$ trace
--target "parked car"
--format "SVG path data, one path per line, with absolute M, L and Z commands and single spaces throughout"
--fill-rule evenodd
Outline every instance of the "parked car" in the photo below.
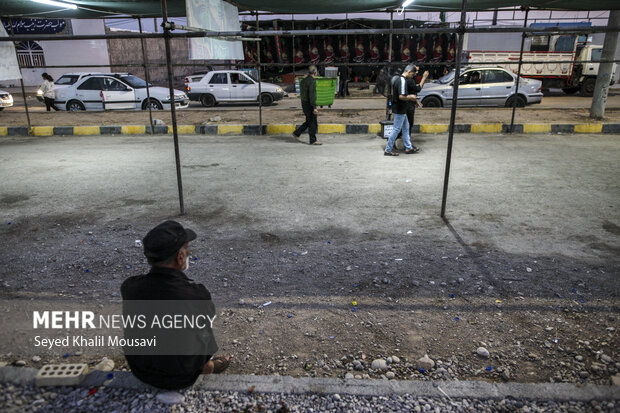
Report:
M 242 71 L 232 70 L 225 71 L 213 71 L 208 73 L 199 82 L 192 82 L 187 85 L 187 91 L 190 100 L 196 101 L 200 101 L 203 106 L 210 107 L 222 102 L 257 102 L 259 93 L 258 86 L 259 81 L 249 74 Z M 270 83 L 260 82 L 261 88 L 261 104 L 267 106 L 284 97 L 285 93 L 281 87 Z
M 500 106 L 511 107 L 516 99 L 516 107 L 523 107 L 529 104 L 534 104 L 542 102 L 542 82 L 534 79 L 520 78 L 518 92 L 516 92 L 516 75 L 504 69 L 496 67 L 484 67 L 482 68 L 469 68 L 464 70 L 460 76 L 457 106 Z M 428 82 L 418 94 L 418 98 L 424 107 L 444 107 L 452 105 L 454 70 L 437 80 Z
M 149 85 L 150 101 L 147 96 L 146 83 L 143 79 L 127 73 L 87 73 L 83 74 L 69 74 L 72 76 L 79 75 L 73 84 L 55 85 L 56 98 L 55 99 L 56 107 L 62 110 L 72 111 L 91 110 L 132 109 L 147 109 L 149 105 L 153 110 L 170 109 L 170 97 L 168 88 L 153 86 Z M 186 108 L 189 104 L 189 99 L 183 91 L 174 90 L 175 108 Z M 58 79 L 65 78 L 65 74 Z
M 1 90 L 0 91 L 0 111 L 4 109 L 6 107 L 10 107 L 14 104 L 12 95 L 8 92 Z

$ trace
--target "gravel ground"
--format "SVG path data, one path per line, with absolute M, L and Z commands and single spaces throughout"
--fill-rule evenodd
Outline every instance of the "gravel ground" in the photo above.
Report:
M 432 398 L 421 398 L 413 395 L 376 397 L 365 397 L 335 394 L 323 395 L 310 394 L 294 395 L 271 393 L 249 393 L 185 390 L 170 397 L 170 393 L 155 393 L 102 387 L 89 389 L 68 387 L 51 388 L 19 387 L 0 383 L 0 404 L 6 412 L 96 412 L 100 411 L 113 412 L 168 412 L 183 413 L 212 411 L 225 412 L 361 412 L 494 412 L 615 412 L 617 405 L 613 402 L 601 402 L 593 401 L 589 403 L 503 399 L 496 400 Z M 181 400 L 179 404 L 165 404 L 162 399 L 171 400 L 175 397 Z

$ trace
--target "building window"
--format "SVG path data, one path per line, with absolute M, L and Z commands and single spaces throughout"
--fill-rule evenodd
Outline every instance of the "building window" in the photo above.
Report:
M 18 60 L 20 67 L 45 67 L 45 60 L 43 51 L 40 45 L 33 41 L 25 41 L 19 43 L 16 48 Z

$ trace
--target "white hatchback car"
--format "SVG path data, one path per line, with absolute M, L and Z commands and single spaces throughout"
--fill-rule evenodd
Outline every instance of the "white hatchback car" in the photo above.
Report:
M 190 100 L 200 101 L 203 106 L 207 107 L 211 107 L 221 102 L 235 103 L 238 102 L 258 102 L 259 91 L 258 87 L 259 81 L 246 72 L 235 70 L 227 70 L 225 71 L 212 71 L 208 73 L 198 82 L 190 82 L 187 86 L 188 95 Z M 261 88 L 261 101 L 262 105 L 267 106 L 284 97 L 285 93 L 281 87 L 270 83 L 260 82 Z
M 4 109 L 5 107 L 9 107 L 13 106 L 14 103 L 12 95 L 8 92 L 1 90 L 0 91 L 0 111 Z
M 70 111 L 95 110 L 130 109 L 147 109 L 150 104 L 151 109 L 159 110 L 164 109 L 170 109 L 170 97 L 168 88 L 153 86 L 149 86 L 150 101 L 147 96 L 146 81 L 127 73 L 93 73 L 84 75 L 80 74 L 74 83 L 61 86 L 55 85 L 55 104 L 58 109 Z M 185 93 L 174 89 L 175 108 L 186 108 L 189 104 L 189 99 Z

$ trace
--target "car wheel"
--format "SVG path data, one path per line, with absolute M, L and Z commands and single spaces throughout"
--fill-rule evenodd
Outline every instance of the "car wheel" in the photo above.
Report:
M 212 95 L 208 94 L 205 94 L 201 96 L 200 101 L 203 107 L 211 107 L 215 106 L 216 102 L 214 97 Z
M 272 104 L 273 102 L 273 97 L 271 94 L 267 93 L 263 93 L 261 96 L 261 102 L 262 106 L 268 106 Z
M 162 110 L 163 106 L 160 102 L 155 99 L 151 98 L 144 101 L 144 102 L 141 109 L 146 110 L 150 107 L 151 110 Z
M 518 107 L 525 107 L 526 105 L 526 100 L 521 96 L 511 96 L 506 102 L 505 107 L 513 107 L 514 104 L 517 108 Z M 516 105 L 515 105 L 515 101 L 516 101 Z
M 83 111 L 85 110 L 85 106 L 79 101 L 75 100 L 72 100 L 67 103 L 67 111 L 72 111 L 70 112 L 79 111 Z
M 423 107 L 442 107 L 442 103 L 440 99 L 434 96 L 430 96 L 422 100 Z
M 562 89 L 564 93 L 570 95 L 574 94 L 579 91 L 579 87 L 567 87 Z
M 596 78 L 587 78 L 582 84 L 580 90 L 580 94 L 584 96 L 593 96 L 595 86 L 596 82 Z

